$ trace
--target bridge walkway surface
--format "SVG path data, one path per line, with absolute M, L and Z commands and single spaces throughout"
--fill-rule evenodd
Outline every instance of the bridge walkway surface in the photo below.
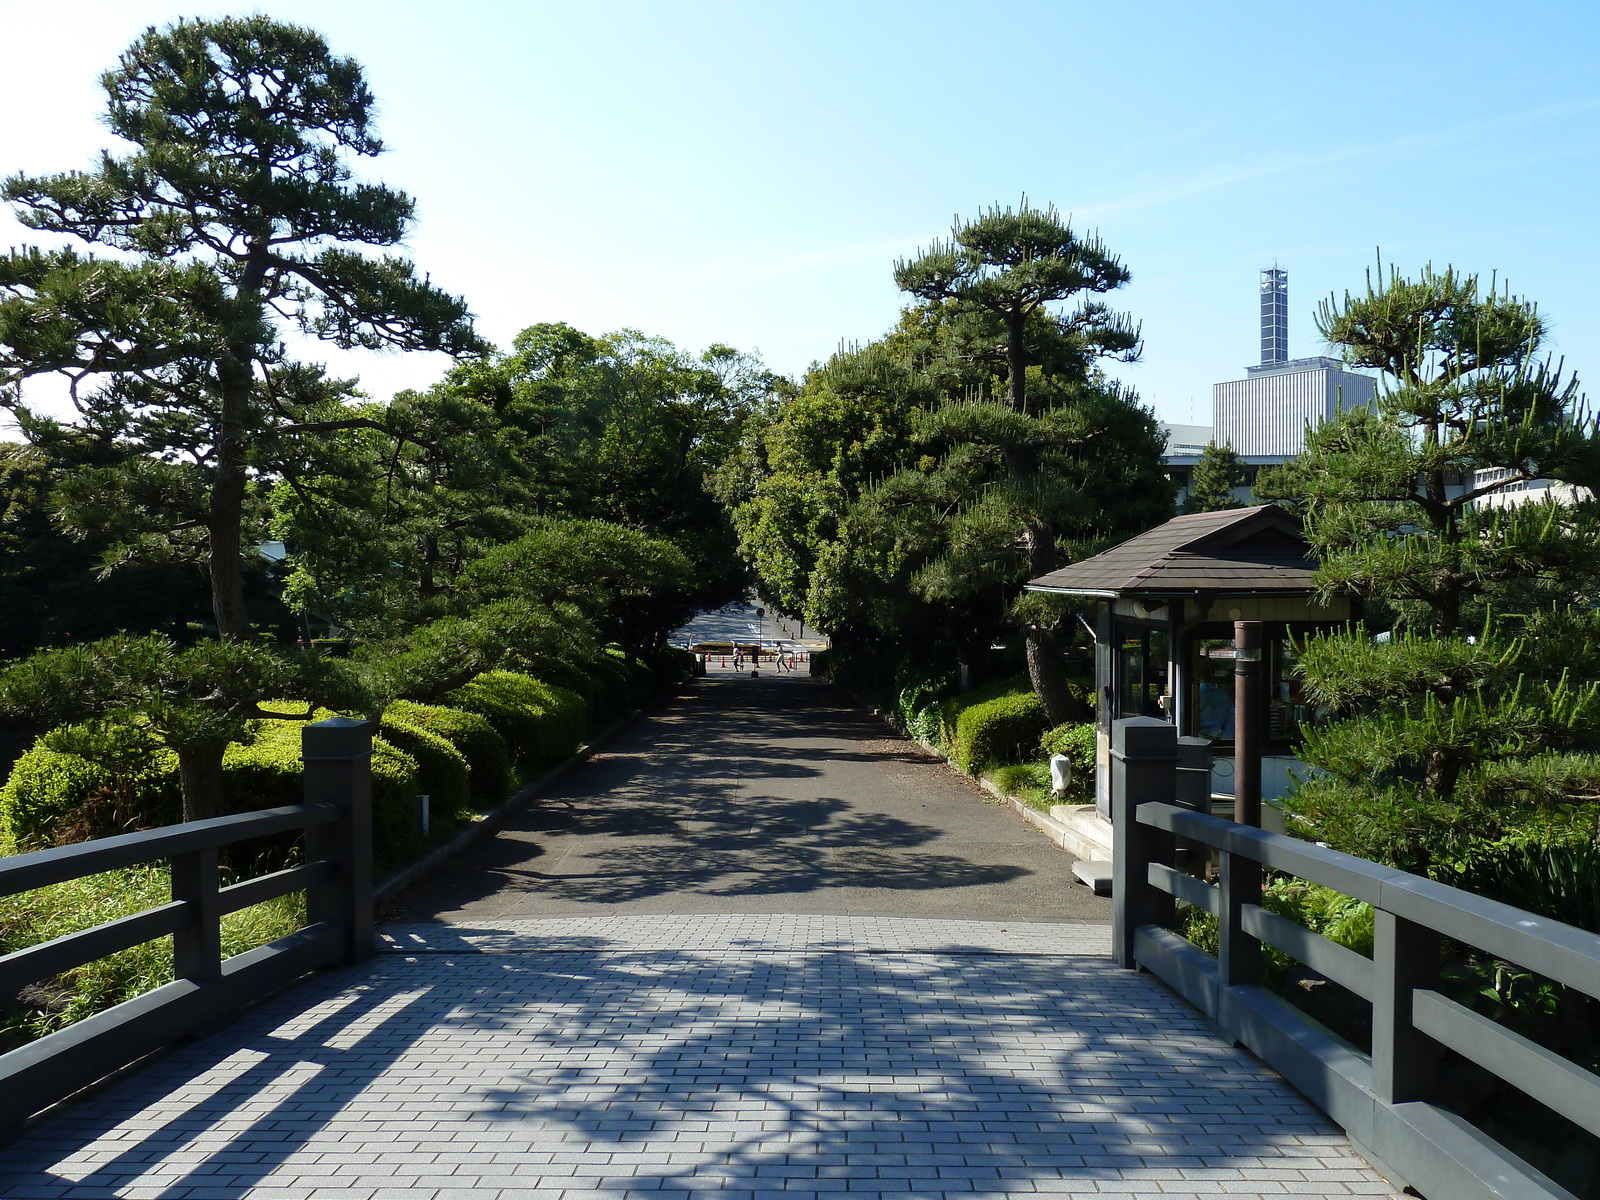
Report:
M 130 1200 L 572 1200 L 619 1198 L 882 1196 L 1330 1196 L 1394 1194 L 1333 1126 L 1262 1063 L 1216 1039 L 1196 1013 L 1152 977 L 1111 966 L 1106 903 L 1069 884 L 1069 859 L 977 789 L 886 731 L 828 687 L 797 678 L 737 678 L 713 677 L 633 727 L 498 835 L 402 899 L 374 961 L 321 975 L 118 1081 L 56 1108 L 0 1150 L 0 1199 L 121 1197 Z

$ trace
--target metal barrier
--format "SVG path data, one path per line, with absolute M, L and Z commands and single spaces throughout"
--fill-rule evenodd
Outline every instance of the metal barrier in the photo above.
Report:
M 1600 998 L 1600 936 L 1420 877 L 1308 843 L 1174 805 L 1177 746 L 1172 725 L 1137 717 L 1113 725 L 1112 767 L 1116 844 L 1114 953 L 1120 966 L 1147 969 L 1171 986 L 1233 1039 L 1266 1061 L 1340 1125 L 1374 1165 L 1433 1200 L 1520 1197 L 1573 1200 L 1570 1193 L 1466 1120 L 1427 1098 L 1439 1056 L 1448 1047 L 1586 1130 L 1600 1126 L 1600 1077 L 1436 991 L 1441 937 L 1472 946 L 1591 996 Z M 1260 906 L 1263 868 L 1283 872 L 1367 902 L 1376 910 L 1375 954 L 1370 960 Z M 1369 1056 L 1260 985 L 1263 943 L 1275 947 L 1372 1004 L 1372 1051 Z M 1170 929 L 1180 900 L 1217 916 L 1220 952 L 1213 958 Z M 1218 857 L 1218 883 L 1212 884 L 1173 869 L 1175 837 L 1214 849 Z
M 173 937 L 174 981 L 0 1056 L 0 1129 L 11 1127 L 73 1093 L 318 968 L 365 959 L 373 953 L 370 722 L 334 717 L 303 729 L 304 803 L 137 832 L 0 859 L 0 895 L 12 895 L 102 872 L 171 860 L 171 902 L 0 957 L 0 996 L 11 998 L 27 985 L 161 937 Z M 300 931 L 264 946 L 226 959 L 221 956 L 221 916 L 301 889 L 306 893 L 307 923 Z M 221 888 L 217 851 L 232 842 L 304 830 L 303 864 Z

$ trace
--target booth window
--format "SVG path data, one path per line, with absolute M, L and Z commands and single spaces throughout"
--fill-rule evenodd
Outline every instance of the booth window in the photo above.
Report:
M 1193 668 L 1190 678 L 1190 710 L 1193 714 L 1193 733 L 1220 742 L 1234 741 L 1234 645 L 1229 638 L 1196 638 L 1193 644 Z M 1265 728 L 1262 732 L 1266 746 L 1273 749 L 1291 748 L 1300 741 L 1302 727 L 1316 720 L 1316 713 L 1308 707 L 1297 659 L 1288 638 L 1281 633 L 1267 636 L 1264 657 Z
M 1231 639 L 1196 639 L 1194 645 L 1196 662 L 1191 677 L 1190 711 L 1194 713 L 1195 733 L 1215 741 L 1231 742 L 1234 737 L 1234 663 L 1235 649 Z
M 1170 720 L 1164 701 L 1168 693 L 1168 636 L 1166 630 L 1124 626 L 1118 642 L 1117 676 L 1118 680 L 1116 717 L 1147 716 Z

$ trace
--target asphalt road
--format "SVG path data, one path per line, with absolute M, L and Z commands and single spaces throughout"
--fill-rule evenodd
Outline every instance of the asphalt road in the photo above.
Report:
M 854 705 L 837 689 L 806 677 L 763 672 L 759 680 L 729 672 L 698 680 L 661 709 L 636 722 L 587 763 L 576 768 L 500 832 L 405 892 L 383 916 L 390 921 L 478 922 L 502 918 L 623 914 L 816 914 L 1110 921 L 1110 903 L 1072 882 L 1069 856 L 970 782 Z

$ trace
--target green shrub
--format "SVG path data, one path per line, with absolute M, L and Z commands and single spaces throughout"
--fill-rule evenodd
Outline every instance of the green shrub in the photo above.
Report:
M 493 803 L 503 798 L 511 787 L 510 759 L 505 740 L 482 714 L 461 709 L 408 701 L 396 701 L 385 710 L 385 721 L 392 716 L 411 725 L 423 728 L 443 738 L 464 756 L 469 768 L 469 784 L 472 797 L 479 803 Z
M 303 802 L 303 766 L 300 756 L 302 722 L 264 720 L 251 723 L 249 743 L 232 743 L 224 753 L 224 798 L 234 811 L 293 805 Z M 416 820 L 419 770 L 417 760 L 380 736 L 374 736 L 371 764 L 374 856 L 378 871 L 397 865 L 422 847 Z M 270 702 L 262 706 L 271 710 L 298 711 L 294 702 Z M 312 720 L 322 720 L 338 714 L 318 709 Z
M 587 729 L 588 711 L 583 697 L 574 691 L 545 684 L 526 675 L 507 671 L 487 672 L 443 698 L 447 705 L 480 714 L 490 722 L 505 741 L 514 761 L 527 770 L 553 764 L 573 753 L 581 743 Z
M 1600 934 L 1600 845 L 1591 839 L 1556 842 L 1514 838 L 1479 845 L 1449 864 L 1437 864 L 1431 874 L 1440 882 Z
M 998 681 L 946 701 L 939 708 L 941 747 L 960 768 L 967 773 L 976 773 L 993 766 L 1033 759 L 1039 739 L 1048 725 L 1041 704 L 1023 676 Z
M 908 736 L 935 746 L 941 745 L 939 723 L 939 705 L 955 691 L 955 678 L 949 671 L 934 673 L 908 674 L 901 677 L 896 709 L 900 724 Z
M 675 647 L 667 647 L 653 654 L 650 665 L 659 680 L 670 680 L 676 684 L 695 676 L 697 668 L 698 656 L 686 649 Z
M 1266 880 L 1262 892 L 1261 907 L 1367 957 L 1372 957 L 1375 935 L 1375 912 L 1372 906 L 1322 885 L 1292 877 L 1277 876 Z M 1218 952 L 1219 932 L 1217 918 L 1205 909 L 1189 907 L 1183 910 L 1181 921 L 1183 935 L 1199 948 L 1213 955 Z M 1282 972 L 1295 962 L 1288 954 L 1270 946 L 1263 946 L 1263 959 L 1267 985 L 1278 991 Z
M 417 791 L 430 797 L 431 813 L 443 818 L 456 819 L 469 814 L 470 805 L 469 765 L 463 753 L 441 735 L 390 711 L 385 712 L 378 728 L 384 740 L 412 757 L 418 766 Z
M 48 733 L 16 761 L 0 794 L 0 847 L 6 854 L 83 840 L 176 822 L 182 814 L 176 755 L 153 742 L 142 730 L 112 728 L 95 731 L 91 748 L 80 735 L 71 741 L 94 753 L 82 754 L 54 747 Z
M 1096 729 L 1094 723 L 1066 723 L 1049 730 L 1039 739 L 1039 752 L 1047 759 L 1058 753 L 1065 755 L 1070 761 L 1075 778 L 1094 771 L 1096 748 Z

